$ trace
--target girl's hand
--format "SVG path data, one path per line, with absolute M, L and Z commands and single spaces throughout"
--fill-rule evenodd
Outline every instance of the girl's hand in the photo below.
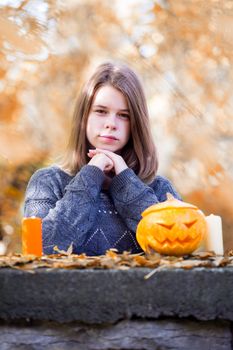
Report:
M 113 161 L 106 155 L 102 153 L 97 153 L 93 154 L 93 151 L 92 153 L 91 150 L 88 153 L 88 155 L 91 159 L 88 164 L 91 165 L 97 166 L 100 170 L 107 172 L 111 170 L 114 166 Z
M 113 152 L 107 150 L 99 149 L 98 148 L 94 150 L 89 150 L 88 156 L 96 156 L 101 154 L 106 156 L 107 157 L 111 160 L 113 165 L 111 169 L 114 168 L 115 170 L 116 176 L 124 170 L 128 168 L 128 167 L 123 158 L 119 155 Z

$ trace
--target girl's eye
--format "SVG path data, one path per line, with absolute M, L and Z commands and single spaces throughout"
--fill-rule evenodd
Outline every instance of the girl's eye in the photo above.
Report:
M 97 113 L 100 114 L 106 114 L 106 111 L 102 109 L 98 109 L 94 111 Z
M 124 119 L 129 119 L 129 114 L 121 113 L 123 114 L 119 114 L 120 117 Z

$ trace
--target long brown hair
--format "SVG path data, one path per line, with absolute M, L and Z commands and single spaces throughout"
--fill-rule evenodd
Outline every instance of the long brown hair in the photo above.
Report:
M 125 97 L 129 106 L 131 129 L 131 136 L 126 146 L 121 150 L 121 154 L 129 168 L 133 169 L 142 181 L 148 183 L 155 177 L 158 165 L 157 154 L 150 129 L 149 122 L 148 110 L 144 92 L 141 84 L 137 76 L 129 67 L 125 65 L 107 62 L 100 65 L 84 86 L 80 94 L 76 104 L 72 122 L 70 138 L 65 156 L 61 166 L 64 170 L 74 175 L 90 160 L 87 155 L 88 149 L 88 141 L 86 135 L 86 128 L 88 116 L 91 108 L 93 99 L 98 89 L 104 85 L 110 85 L 119 90 Z

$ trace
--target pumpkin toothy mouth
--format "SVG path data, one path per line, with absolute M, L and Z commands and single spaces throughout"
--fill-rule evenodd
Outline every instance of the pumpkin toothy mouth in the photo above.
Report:
M 172 241 L 173 240 L 166 239 L 162 241 L 161 241 L 155 239 L 155 241 L 159 244 L 163 246 L 166 245 L 168 245 L 172 247 L 174 244 L 174 246 L 178 244 L 182 245 L 187 244 L 194 243 L 198 241 L 199 241 L 199 237 L 198 237 L 195 239 L 194 239 L 191 237 L 186 237 L 185 239 L 181 240 L 180 238 L 176 238 L 176 239 Z
M 148 242 L 148 249 L 149 247 L 152 251 L 156 250 L 154 251 L 163 252 L 161 253 L 166 255 L 167 251 L 172 252 L 170 251 L 179 252 L 178 256 L 183 254 L 183 252 L 189 253 L 189 250 L 192 251 L 198 248 L 200 242 L 200 238 L 198 236 L 194 239 L 190 237 L 187 237 L 183 240 L 177 238 L 176 240 L 172 241 L 168 239 L 166 239 L 161 242 L 155 239 L 153 243 Z M 189 247 L 188 252 L 187 251 L 187 247 L 188 249 Z

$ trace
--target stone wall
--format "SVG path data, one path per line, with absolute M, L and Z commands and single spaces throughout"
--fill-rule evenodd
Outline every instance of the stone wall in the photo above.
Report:
M 0 350 L 18 349 L 22 350 L 41 349 L 61 350 L 72 349 L 99 349 L 103 350 L 124 349 L 157 350 L 168 349 L 211 349 L 217 350 L 232 349 L 233 291 L 233 268 L 225 268 L 195 268 L 191 270 L 177 269 L 165 269 L 158 271 L 149 279 L 143 278 L 152 270 L 144 268 L 139 268 L 124 270 L 93 270 L 38 269 L 32 272 L 28 272 L 6 268 L 0 269 Z

